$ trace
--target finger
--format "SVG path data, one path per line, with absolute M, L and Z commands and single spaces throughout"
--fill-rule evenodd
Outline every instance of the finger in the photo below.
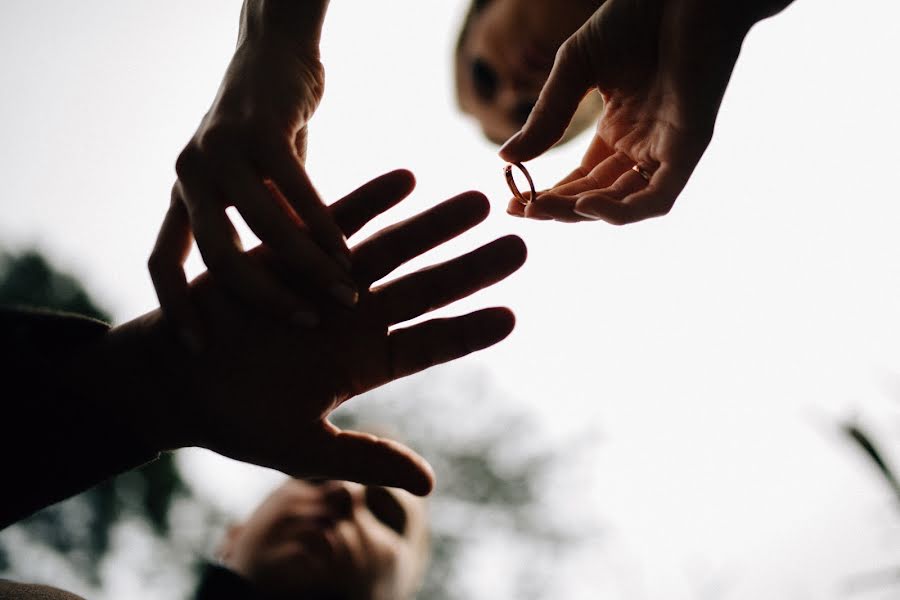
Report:
M 280 259 L 293 273 L 311 281 L 317 289 L 327 290 L 336 300 L 349 307 L 354 306 L 358 297 L 354 283 L 345 269 L 337 264 L 309 236 L 309 231 L 286 211 L 278 197 L 273 195 L 258 177 L 239 161 L 233 159 L 221 173 L 231 200 L 252 231 L 268 246 L 274 250 Z
M 520 268 L 525 261 L 527 252 L 524 242 L 516 236 L 506 236 L 452 260 L 415 272 L 372 291 L 389 324 L 406 321 L 470 295 L 505 278 Z
M 622 153 L 615 152 L 600 136 L 595 136 L 579 166 L 549 190 L 538 192 L 537 199 L 549 192 L 567 195 L 579 193 L 597 187 L 606 187 L 620 175 L 622 171 L 630 167 L 634 162 Z M 543 211 L 532 211 L 529 215 L 522 204 L 522 210 L 515 210 L 510 203 L 509 213 L 518 216 L 526 216 L 533 219 L 547 220 L 554 217 L 544 215 Z
M 507 337 L 514 327 L 515 319 L 512 312 L 505 308 L 489 308 L 458 317 L 446 319 L 434 319 L 410 327 L 392 330 L 388 337 L 390 364 L 383 380 L 376 383 L 373 387 L 464 356 L 495 344 Z
M 682 171 L 664 164 L 652 177 L 650 182 L 640 190 L 626 196 L 620 200 L 603 193 L 585 194 L 578 199 L 573 210 L 577 213 L 595 220 L 602 220 L 615 224 L 626 224 L 667 214 L 674 204 L 676 198 L 686 184 L 687 178 Z
M 312 236 L 325 251 L 341 266 L 349 269 L 349 250 L 342 232 L 319 197 L 304 169 L 295 158 L 292 151 L 286 149 L 282 152 L 270 153 L 266 162 L 268 174 L 286 200 L 296 213 L 307 225 Z
M 229 292 L 249 305 L 267 313 L 273 313 L 276 318 L 288 318 L 300 326 L 314 326 L 318 320 L 316 313 L 309 304 L 298 298 L 274 278 L 255 266 L 243 252 L 239 237 L 222 206 L 207 186 L 197 185 L 201 181 L 194 181 L 190 187 L 183 182 L 182 191 L 198 247 L 212 278 L 222 283 Z
M 434 475 L 432 469 L 424 459 L 407 447 L 397 442 L 369 434 L 351 431 L 337 431 L 324 437 L 316 447 L 317 463 L 317 471 L 312 476 L 336 480 L 351 481 L 367 485 L 374 485 L 401 488 L 420 496 L 429 494 L 434 486 Z
M 346 237 L 350 237 L 356 233 L 371 220 L 396 205 L 410 194 L 415 186 L 415 179 L 412 173 L 406 170 L 397 170 L 378 177 L 358 188 L 330 206 L 332 217 L 341 229 Z
M 582 180 L 573 182 L 555 189 L 538 197 L 536 201 L 531 203 L 526 210 L 525 216 L 529 218 L 550 218 L 563 222 L 579 222 L 592 219 L 576 212 L 575 207 L 580 199 L 589 196 L 603 199 L 604 204 L 610 201 L 622 201 L 628 196 L 647 187 L 647 181 L 639 174 L 627 166 L 632 161 L 620 153 L 608 159 Z
M 550 193 L 540 196 L 526 207 L 524 216 L 529 219 L 546 220 L 554 220 L 562 222 L 579 222 L 589 220 L 585 217 L 575 213 L 574 208 L 576 199 L 574 197 L 560 196 Z
M 188 281 L 184 272 L 183 265 L 189 254 L 192 241 L 189 218 L 178 191 L 177 182 L 172 193 L 172 199 L 162 224 L 154 247 L 148 260 L 148 267 L 154 287 L 164 315 L 187 348 L 193 352 L 201 351 L 202 339 L 190 300 Z
M 507 208 L 507 214 L 518 217 L 525 217 L 525 206 L 518 198 L 514 198 L 509 201 Z
M 589 66 L 586 61 L 579 37 L 573 36 L 562 45 L 557 53 L 553 67 L 534 107 L 521 131 L 506 142 L 499 152 L 500 156 L 508 162 L 524 162 L 541 154 L 561 139 L 580 103 L 593 84 Z
M 604 189 L 612 185 L 625 173 L 629 171 L 634 164 L 633 160 L 623 153 L 617 152 L 610 155 L 590 168 L 581 168 L 584 175 L 580 178 L 556 186 L 549 191 L 558 195 L 576 195 L 584 192 Z
M 470 229 L 485 219 L 490 211 L 489 202 L 483 194 L 476 192 L 466 192 L 374 235 L 354 248 L 354 270 L 359 280 L 367 284 L 382 278 L 407 261 Z

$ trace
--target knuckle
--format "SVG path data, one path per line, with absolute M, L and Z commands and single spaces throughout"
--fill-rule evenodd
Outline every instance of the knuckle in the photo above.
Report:
M 325 83 L 325 70 L 323 64 L 318 60 L 307 62 L 301 75 L 304 88 L 306 92 L 302 110 L 300 116 L 303 122 L 308 121 L 319 105 L 324 95 Z
M 204 262 L 209 269 L 215 271 L 225 271 L 233 262 L 233 257 L 230 252 L 224 249 L 217 248 L 204 250 L 203 247 L 200 247 L 202 257 Z
M 175 163 L 175 170 L 179 178 L 190 177 L 198 168 L 202 160 L 200 151 L 196 144 L 192 141 L 179 154 Z
M 239 132 L 240 128 L 222 122 L 211 125 L 198 134 L 197 139 L 197 143 L 200 149 L 205 153 L 214 152 L 222 147 L 232 143 L 235 138 L 240 136 Z
M 166 266 L 165 259 L 162 254 L 157 251 L 153 251 L 150 255 L 147 261 L 147 268 L 151 275 L 154 279 L 164 271 Z
M 556 61 L 561 67 L 565 67 L 569 70 L 576 70 L 586 65 L 585 48 L 579 36 L 573 35 L 568 38 L 559 48 L 556 54 Z

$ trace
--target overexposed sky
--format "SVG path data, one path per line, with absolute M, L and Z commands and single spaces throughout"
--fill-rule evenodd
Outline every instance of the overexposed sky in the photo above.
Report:
M 480 189 L 495 203 L 488 223 L 432 255 L 442 258 L 513 231 L 529 245 L 530 261 L 510 280 L 451 309 L 450 313 L 494 303 L 512 306 L 519 318 L 517 330 L 506 343 L 463 361 L 489 371 L 498 388 L 539 417 L 562 450 L 574 432 L 598 431 L 598 458 L 582 481 L 560 482 L 559 511 L 572 496 L 617 529 L 638 582 L 625 597 L 703 598 L 693 572 L 722 574 L 708 586 L 727 598 L 837 598 L 845 575 L 899 563 L 900 539 L 890 495 L 860 454 L 831 428 L 832 419 L 857 416 L 900 464 L 900 196 L 894 183 L 898 163 L 900 6 L 887 0 L 804 0 L 752 30 L 726 96 L 713 142 L 669 217 L 621 228 L 596 223 L 573 225 L 516 220 L 503 214 L 508 195 L 495 151 L 454 108 L 450 55 L 465 2 L 333 1 L 322 42 L 327 94 L 310 128 L 308 171 L 325 198 L 334 199 L 387 169 L 410 167 L 420 183 L 413 197 L 380 222 L 385 224 L 466 189 Z M 0 244 L 13 249 L 36 245 L 85 280 L 91 290 L 121 321 L 154 307 L 155 298 L 145 264 L 174 181 L 173 161 L 210 103 L 234 45 L 239 0 L 38 2 L 3 0 L 0 15 Z M 199 487 L 248 507 L 254 501 L 229 464 L 193 455 Z M 588 140 L 581 138 L 529 164 L 538 187 L 545 187 L 575 166 Z M 602 548 L 566 573 L 574 598 L 594 598 L 610 551 Z

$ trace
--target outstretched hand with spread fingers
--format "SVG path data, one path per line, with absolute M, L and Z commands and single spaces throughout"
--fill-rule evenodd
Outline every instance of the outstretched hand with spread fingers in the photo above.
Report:
M 435 319 L 409 326 L 396 326 L 471 294 L 508 276 L 525 262 L 525 246 L 517 236 L 503 237 L 458 258 L 371 287 L 404 263 L 470 229 L 487 216 L 490 204 L 482 194 L 469 191 L 375 234 L 352 248 L 352 273 L 361 295 L 357 306 L 351 310 L 318 297 L 321 319 L 316 327 L 294 327 L 236 302 L 212 276 L 204 274 L 191 284 L 191 299 L 211 336 L 210 343 L 192 361 L 189 383 L 176 420 L 187 424 L 180 431 L 196 432 L 168 445 L 200 445 L 236 459 L 275 468 L 294 476 L 336 479 L 404 488 L 418 495 L 430 491 L 433 476 L 426 462 L 402 445 L 366 434 L 342 431 L 328 421 L 328 414 L 348 399 L 393 380 L 496 344 L 511 332 L 515 319 L 507 308 L 490 308 L 451 318 Z M 377 178 L 330 207 L 330 213 L 348 237 L 410 193 L 415 183 L 410 172 L 398 171 Z M 247 252 L 246 262 L 280 280 L 293 276 L 280 257 L 264 245 Z M 174 231 L 190 227 L 184 211 L 168 215 Z

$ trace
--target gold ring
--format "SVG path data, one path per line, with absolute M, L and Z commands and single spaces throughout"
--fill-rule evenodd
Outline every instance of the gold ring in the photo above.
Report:
M 641 168 L 639 165 L 636 164 L 630 169 L 635 172 L 642 177 L 645 181 L 649 182 L 651 179 L 651 174 L 647 171 Z
M 508 163 L 504 168 L 504 173 L 508 186 L 513 194 L 523 205 L 527 206 L 530 200 L 524 197 L 515 182 L 512 171 L 513 166 L 517 167 L 524 175 L 528 182 L 530 187 L 531 196 L 531 200 L 535 199 L 537 195 L 535 187 L 531 176 L 524 166 L 520 163 Z

